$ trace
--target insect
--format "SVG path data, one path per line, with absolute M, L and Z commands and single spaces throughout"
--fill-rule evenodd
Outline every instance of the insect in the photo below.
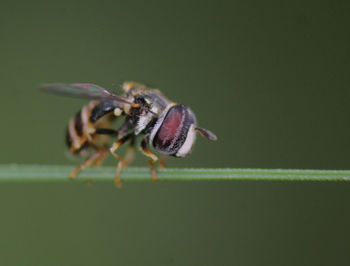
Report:
M 90 156 L 80 165 L 73 170 L 69 177 L 74 178 L 84 168 L 93 164 L 100 165 L 110 152 L 118 161 L 115 177 L 116 186 L 121 186 L 120 174 L 123 168 L 130 164 L 134 155 L 137 136 L 143 136 L 140 145 L 140 149 L 143 154 L 150 158 L 149 163 L 153 181 L 157 180 L 156 170 L 154 165 L 158 158 L 148 147 L 152 146 L 158 152 L 167 156 L 184 157 L 189 154 L 195 141 L 196 131 L 209 140 L 217 140 L 215 134 L 208 130 L 197 126 L 197 120 L 191 109 L 183 104 L 175 103 L 166 98 L 159 90 L 149 88 L 142 84 L 134 82 L 124 82 L 122 86 L 124 94 L 120 96 L 116 95 L 97 85 L 88 83 L 81 83 L 65 84 L 61 83 L 49 84 L 41 88 L 45 92 L 80 98 L 92 99 L 70 120 L 66 134 L 66 143 L 71 153 L 75 155 L 83 155 L 92 150 Z M 128 142 L 129 144 L 127 153 L 124 158 L 115 152 L 119 147 Z M 119 118 L 124 118 L 119 129 L 113 128 L 114 121 Z M 113 137 L 117 140 L 109 148 L 109 143 Z

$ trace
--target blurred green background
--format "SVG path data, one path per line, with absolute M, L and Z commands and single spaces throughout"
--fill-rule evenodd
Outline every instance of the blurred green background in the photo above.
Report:
M 224 167 L 349 169 L 349 96 L 350 38 L 349 1 L 72 1 L 2 1 L 0 12 L 0 48 L 2 137 L 0 163 L 53 164 L 76 164 L 65 157 L 64 130 L 69 119 L 86 101 L 56 97 L 39 93 L 37 89 L 42 83 L 59 82 L 92 82 L 110 89 L 127 80 L 139 81 L 161 89 L 170 99 L 189 105 L 195 112 L 201 126 L 212 129 L 220 140 L 215 143 L 199 138 L 193 154 L 186 158 L 169 160 L 168 167 Z M 0 265 L 350 265 L 349 245 L 350 231 L 350 183 L 265 182 L 221 182 L 126 182 L 123 189 L 116 189 L 112 183 L 95 183 L 89 186 L 81 183 L 51 184 L 0 184 Z M 134 166 L 146 166 L 147 160 L 138 154 Z M 116 164 L 110 158 L 106 165 Z

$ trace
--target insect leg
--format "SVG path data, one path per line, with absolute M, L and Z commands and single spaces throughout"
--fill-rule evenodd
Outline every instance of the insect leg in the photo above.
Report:
M 149 161 L 149 165 L 152 175 L 152 179 L 153 181 L 157 181 L 157 177 L 156 170 L 154 164 L 158 159 L 158 157 L 153 153 L 149 150 L 147 143 L 149 136 L 150 135 L 147 135 L 142 139 L 141 144 L 141 150 L 143 154 L 152 159 Z
M 102 149 L 95 146 L 94 148 L 101 151 L 100 155 L 96 160 L 94 164 L 96 166 L 97 166 L 101 165 L 104 160 L 105 160 L 108 155 L 108 148 L 106 148 L 106 147 Z M 118 130 L 113 129 L 109 128 L 97 128 L 95 132 L 96 134 L 116 136 L 118 135 Z M 90 145 L 92 145 L 91 143 Z
M 70 178 L 74 179 L 78 173 L 86 167 L 89 166 L 97 159 L 101 156 L 101 151 L 97 151 L 91 155 L 87 160 L 73 170 L 70 175 Z
M 127 150 L 127 153 L 123 162 L 123 168 L 129 165 L 132 161 L 134 157 L 135 153 L 135 137 L 134 135 L 131 139 L 130 143 Z
M 169 156 L 165 155 L 163 155 L 159 160 L 158 167 L 163 169 L 166 168 L 166 162 Z
M 107 157 L 109 153 L 108 152 L 108 148 L 103 148 L 105 149 L 102 149 L 101 148 L 100 153 L 99 157 L 95 160 L 94 165 L 95 166 L 100 166 L 106 158 Z
M 130 133 L 126 135 L 113 144 L 111 148 L 110 147 L 110 151 L 114 157 L 118 160 L 117 171 L 116 169 L 115 180 L 115 184 L 119 187 L 123 186 L 120 178 L 121 171 L 123 167 L 123 158 L 119 155 L 114 152 L 117 150 L 117 149 L 135 135 L 132 133 Z

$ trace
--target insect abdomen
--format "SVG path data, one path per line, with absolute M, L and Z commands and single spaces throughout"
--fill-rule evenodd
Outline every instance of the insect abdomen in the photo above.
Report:
M 70 119 L 66 134 L 66 143 L 70 151 L 74 154 L 79 155 L 89 147 L 92 140 L 95 129 L 95 123 L 90 122 L 89 119 L 91 116 L 92 111 L 99 103 L 99 101 L 93 101 L 88 104 L 84 106 L 81 110 L 77 112 L 75 116 Z

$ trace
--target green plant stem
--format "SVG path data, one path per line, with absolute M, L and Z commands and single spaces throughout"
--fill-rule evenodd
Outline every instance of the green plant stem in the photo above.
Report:
M 158 180 L 179 180 L 183 181 L 188 180 L 260 180 L 299 181 L 350 181 L 350 170 L 307 170 L 285 169 L 234 169 L 230 168 L 224 169 L 195 168 L 191 169 L 180 169 L 169 168 L 158 170 Z M 21 165 L 12 164 L 8 165 L 0 165 L 0 182 L 59 182 L 70 181 L 69 174 L 75 167 L 71 166 L 28 165 Z M 115 167 L 91 167 L 81 172 L 76 179 L 78 181 L 84 181 L 88 180 L 95 181 L 112 181 L 115 173 Z M 121 177 L 124 180 L 144 180 L 151 181 L 151 175 L 148 168 L 141 168 L 129 167 L 123 170 Z

